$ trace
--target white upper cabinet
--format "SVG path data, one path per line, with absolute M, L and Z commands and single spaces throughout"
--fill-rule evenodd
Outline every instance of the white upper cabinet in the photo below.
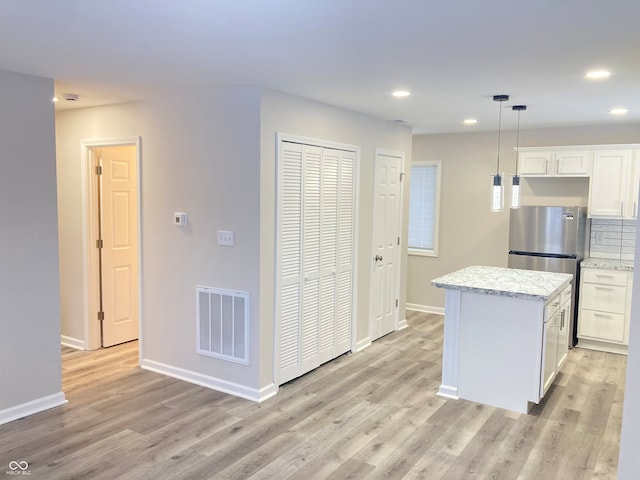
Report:
M 590 152 L 587 150 L 579 150 L 570 148 L 564 149 L 557 149 L 519 148 L 519 162 L 518 166 L 519 174 L 523 176 L 589 176 L 590 170 L 589 166 Z
M 628 148 L 619 148 L 621 149 L 598 150 L 594 152 L 593 171 L 590 184 L 589 199 L 589 217 L 623 218 L 634 219 L 637 217 L 638 182 L 640 178 L 640 169 L 638 164 L 640 160 L 639 150 L 635 150 Z

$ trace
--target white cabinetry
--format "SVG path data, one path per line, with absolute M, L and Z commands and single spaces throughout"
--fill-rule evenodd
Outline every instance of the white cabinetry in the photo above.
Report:
M 543 361 L 541 372 L 540 397 L 544 396 L 561 368 L 564 364 L 568 355 L 569 329 L 569 317 L 571 309 L 571 285 L 568 285 L 561 293 L 550 299 L 545 308 L 543 334 L 543 351 L 542 355 Z
M 572 313 L 571 309 L 572 291 L 572 286 L 570 285 L 560 293 L 560 301 L 558 333 L 558 344 L 556 360 L 558 372 L 561 368 L 567 359 L 569 347 L 569 330 L 571 322 L 570 320 Z
M 578 330 L 579 346 L 598 349 L 620 353 L 625 353 L 628 345 L 629 320 L 630 316 L 630 302 L 632 277 L 631 272 L 589 268 L 584 268 L 581 281 L 580 302 L 580 314 L 578 324 Z
M 593 174 L 591 179 L 589 197 L 589 217 L 636 218 L 637 210 L 638 178 L 640 174 L 640 169 L 636 165 L 638 161 L 635 157 L 640 157 L 632 149 L 614 149 L 610 150 L 603 150 L 594 152 L 593 169 Z
M 588 176 L 590 171 L 589 166 L 590 152 L 586 150 L 570 149 L 563 149 L 559 150 L 530 148 L 519 148 L 519 174 L 523 176 Z

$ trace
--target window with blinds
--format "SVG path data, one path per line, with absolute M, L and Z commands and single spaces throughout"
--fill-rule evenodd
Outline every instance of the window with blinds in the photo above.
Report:
M 423 162 L 414 162 L 411 168 L 409 209 L 409 219 L 408 242 L 409 254 L 437 256 L 438 221 L 439 216 L 440 177 L 441 161 L 425 161 Z

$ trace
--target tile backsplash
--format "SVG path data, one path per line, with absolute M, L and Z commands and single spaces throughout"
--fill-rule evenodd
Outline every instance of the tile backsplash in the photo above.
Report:
M 591 223 L 590 250 L 590 257 L 596 258 L 633 261 L 634 259 L 636 232 L 636 220 L 593 219 L 592 218 Z

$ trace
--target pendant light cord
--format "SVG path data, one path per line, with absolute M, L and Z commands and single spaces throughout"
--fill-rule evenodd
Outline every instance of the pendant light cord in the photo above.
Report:
M 500 135 L 501 129 L 501 115 L 502 109 L 501 105 L 502 103 L 501 99 L 498 103 L 499 107 L 499 117 L 498 134 L 498 138 L 497 159 L 497 164 L 496 175 L 499 175 L 500 153 L 501 133 Z
M 516 148 L 516 158 L 515 175 L 517 178 L 518 174 L 519 146 L 519 138 L 520 118 L 520 109 L 518 109 L 517 131 Z

